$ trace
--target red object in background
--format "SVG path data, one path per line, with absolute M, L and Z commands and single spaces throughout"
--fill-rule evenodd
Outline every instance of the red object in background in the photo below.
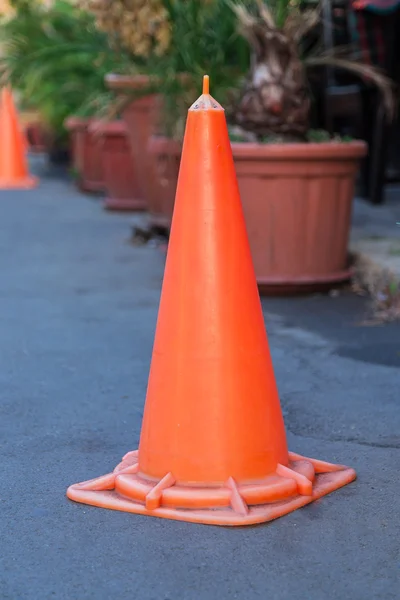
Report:
M 104 206 L 107 210 L 124 211 L 138 211 L 146 209 L 146 204 L 142 196 L 134 167 L 134 163 L 128 137 L 126 124 L 122 121 L 115 121 L 110 123 L 103 123 L 97 127 L 97 133 L 101 136 L 102 144 L 102 158 L 103 174 L 107 196 Z
M 90 119 L 81 119 L 76 117 L 72 117 L 66 120 L 66 128 L 71 132 L 72 164 L 73 168 L 77 171 L 78 182 L 78 186 L 82 191 L 98 193 L 104 191 L 104 181 L 102 167 L 102 153 L 101 146 L 102 142 L 101 138 L 90 129 L 97 122 Z
M 28 123 L 25 129 L 25 136 L 27 141 L 28 147 L 28 151 L 34 153 L 39 153 L 46 152 L 48 148 L 48 141 L 45 129 L 40 123 L 36 122 L 31 122 L 33 123 Z
M 167 138 L 163 136 L 151 136 L 148 146 L 148 152 L 152 166 L 152 170 L 154 177 L 152 184 L 153 191 L 150 212 L 151 218 L 160 226 L 164 227 L 169 231 L 171 224 L 173 214 L 182 147 L 178 141 Z

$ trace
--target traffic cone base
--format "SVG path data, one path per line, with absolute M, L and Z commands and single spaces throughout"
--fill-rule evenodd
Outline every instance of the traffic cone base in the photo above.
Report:
M 18 189 L 25 190 L 31 189 L 37 186 L 39 181 L 37 177 L 32 176 L 28 176 L 18 180 L 14 180 L 0 179 L 0 189 L 4 190 L 11 189 Z
M 300 456 L 289 452 L 289 467 L 279 464 L 276 473 L 261 481 L 238 484 L 231 477 L 223 484 L 212 486 L 199 486 L 179 485 L 171 472 L 158 482 L 140 475 L 138 450 L 127 454 L 113 472 L 102 477 L 70 486 L 66 495 L 72 500 L 97 507 L 145 515 L 212 525 L 236 526 L 256 524 L 273 520 L 308 504 L 353 481 L 356 477 L 355 471 L 350 468 Z

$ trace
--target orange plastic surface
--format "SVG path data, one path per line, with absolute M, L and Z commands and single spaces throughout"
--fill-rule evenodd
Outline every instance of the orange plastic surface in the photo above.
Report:
M 241 480 L 262 478 L 275 470 L 277 463 L 287 464 L 288 460 L 285 432 L 244 220 L 224 112 L 220 105 L 208 95 L 202 95 L 189 110 L 156 332 L 140 444 L 141 470 L 151 477 L 160 478 L 171 471 L 178 480 L 203 483 L 227 480 L 229 476 Z
M 271 520 L 308 503 L 352 481 L 356 475 L 352 469 L 288 454 L 285 431 L 258 291 L 246 232 L 224 112 L 220 105 L 208 94 L 208 78 L 205 78 L 204 93 L 189 110 L 149 379 L 139 450 L 129 453 L 111 474 L 69 488 L 67 494 L 73 500 L 102 507 L 181 520 L 224 525 L 242 525 Z
M 29 189 L 37 185 L 37 179 L 29 174 L 26 157 L 27 143 L 18 121 L 17 113 L 13 101 L 12 94 L 8 88 L 3 88 L 1 94 L 0 117 L 0 189 Z

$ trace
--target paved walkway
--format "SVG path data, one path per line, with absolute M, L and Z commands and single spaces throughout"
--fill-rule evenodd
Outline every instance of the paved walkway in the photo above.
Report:
M 378 266 L 391 272 L 400 282 L 400 226 L 396 224 L 400 221 L 400 187 L 392 185 L 386 187 L 385 202 L 381 205 L 375 206 L 366 201 L 357 199 L 354 204 L 352 229 L 351 234 L 351 250 L 369 258 Z
M 153 247 L 132 247 L 128 243 L 130 218 L 103 213 L 98 200 L 79 195 L 64 181 L 43 177 L 41 187 L 33 192 L 0 192 L 0 443 L 2 463 L 0 474 L 0 600 L 196 600 L 223 599 L 386 600 L 398 598 L 400 537 L 400 436 L 400 326 L 359 327 L 365 308 L 363 299 L 348 295 L 263 301 L 290 447 L 295 452 L 356 467 L 359 478 L 354 484 L 268 525 L 243 529 L 230 529 L 173 522 L 86 507 L 66 500 L 67 485 L 105 473 L 138 441 L 163 269 L 163 254 Z

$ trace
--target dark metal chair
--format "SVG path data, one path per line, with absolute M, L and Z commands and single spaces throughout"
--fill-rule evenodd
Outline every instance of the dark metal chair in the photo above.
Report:
M 337 132 L 337 121 L 341 119 L 351 119 L 354 134 L 369 143 L 369 153 L 361 167 L 361 195 L 368 197 L 373 204 L 383 203 L 389 143 L 392 127 L 387 118 L 386 110 L 379 91 L 361 81 L 347 81 L 331 68 L 326 68 L 326 85 L 322 101 L 324 127 L 331 133 Z M 351 7 L 348 0 L 321 0 L 324 45 L 328 51 L 338 45 L 337 36 L 341 43 L 350 43 L 351 17 L 355 17 L 356 13 L 351 14 Z M 370 14 L 362 17 L 369 19 L 379 18 L 379 27 L 384 26 L 384 38 L 385 43 L 384 64 L 380 65 L 390 78 L 395 78 L 396 61 L 395 57 L 400 55 L 398 38 L 400 34 L 399 27 L 399 10 L 387 17 Z

